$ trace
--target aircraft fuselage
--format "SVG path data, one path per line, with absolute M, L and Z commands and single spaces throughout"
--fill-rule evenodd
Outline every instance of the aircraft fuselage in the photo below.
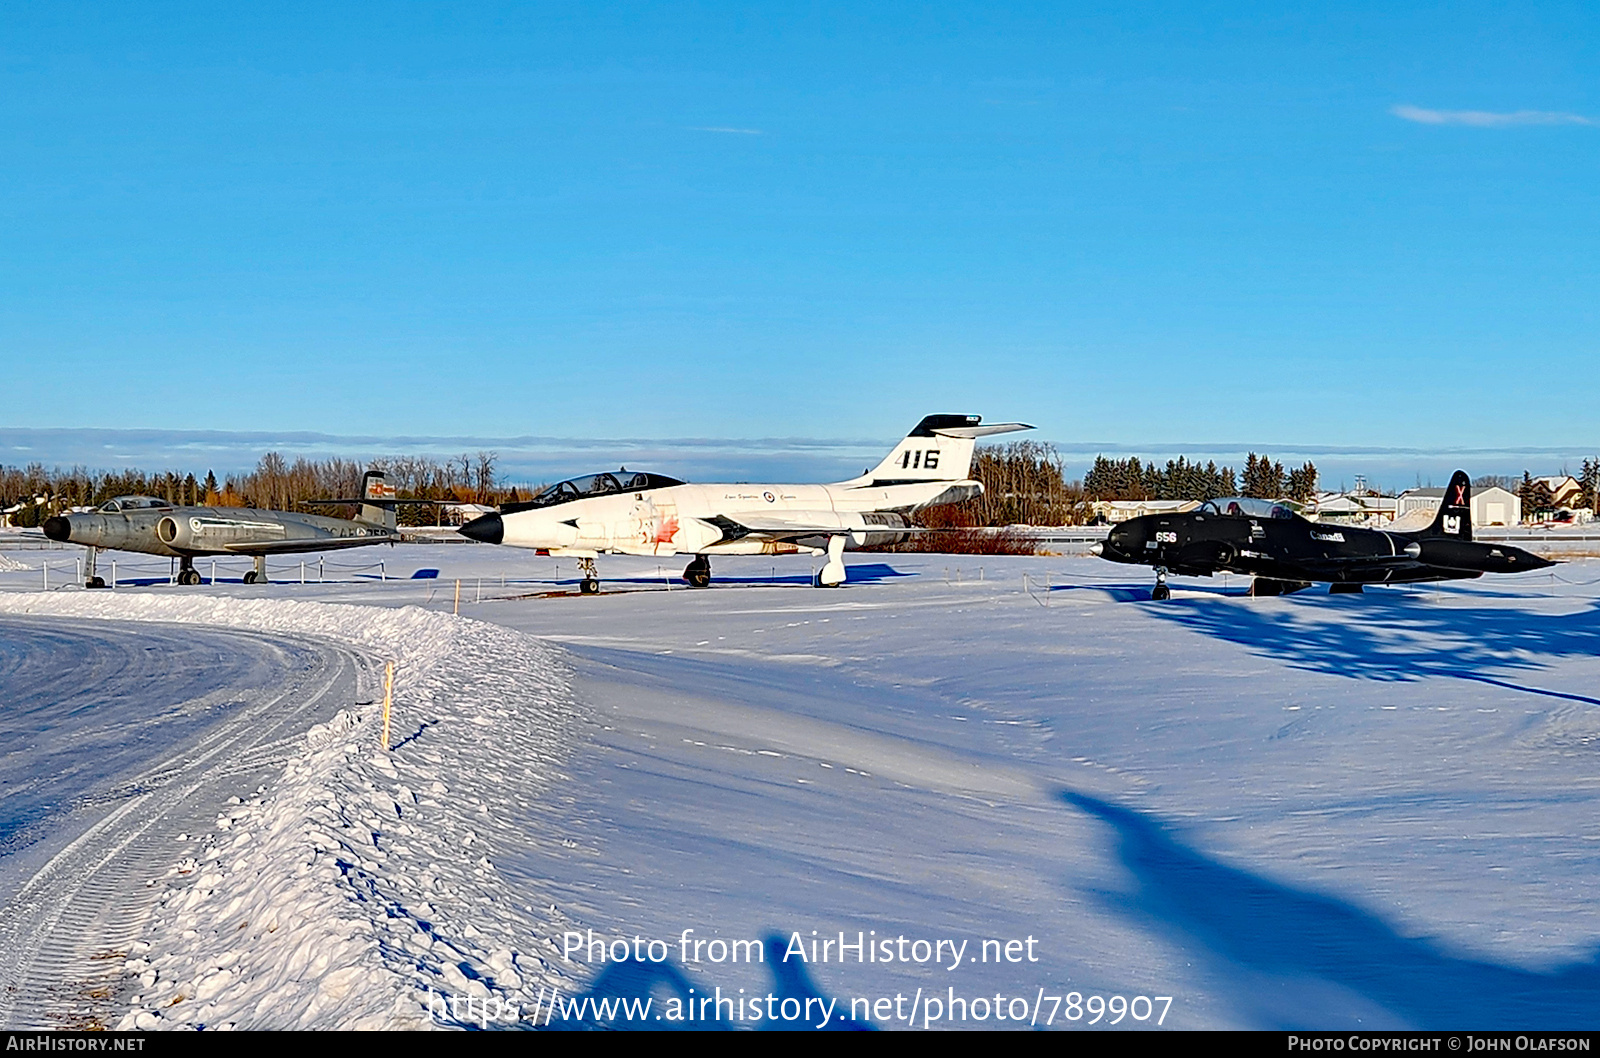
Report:
M 956 502 L 977 495 L 982 488 L 973 480 L 894 484 L 684 484 L 584 497 L 530 509 L 509 508 L 462 528 L 465 534 L 486 542 L 590 556 L 606 553 L 660 556 L 683 554 L 768 554 L 823 550 L 831 536 L 847 536 L 851 547 L 879 546 L 907 539 L 908 512 L 927 505 Z
M 1210 576 L 1219 572 L 1232 572 L 1286 582 L 1326 582 L 1336 584 L 1406 583 L 1475 578 L 1487 573 L 1511 573 L 1547 567 L 1551 562 L 1515 546 L 1307 521 L 1297 515 L 1274 517 L 1195 512 L 1147 515 L 1116 525 L 1101 548 L 1100 556 L 1112 561 L 1141 564 L 1183 575 Z
M 74 513 L 47 520 L 43 531 L 53 539 L 96 548 L 186 558 L 208 555 L 240 554 L 244 555 L 300 553 L 397 542 L 400 534 L 381 525 L 318 515 L 245 508 L 175 507 L 113 512 Z

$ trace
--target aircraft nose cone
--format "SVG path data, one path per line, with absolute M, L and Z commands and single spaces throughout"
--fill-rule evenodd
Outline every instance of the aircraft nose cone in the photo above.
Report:
M 52 516 L 44 521 L 41 527 L 44 534 L 50 539 L 65 542 L 70 540 L 71 528 L 69 520 L 62 516 Z
M 462 535 L 477 541 L 492 544 L 501 544 L 504 533 L 504 525 L 500 513 L 491 513 L 475 519 L 461 526 L 458 531 Z

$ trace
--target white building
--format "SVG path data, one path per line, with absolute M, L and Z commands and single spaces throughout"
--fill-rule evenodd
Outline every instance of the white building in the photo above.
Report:
M 1116 501 L 1102 500 L 1091 503 L 1091 509 L 1096 517 L 1111 523 L 1117 523 L 1136 517 L 1152 514 L 1168 514 L 1189 512 L 1199 507 L 1201 501 L 1191 500 L 1142 500 Z
M 1355 525 L 1388 523 L 1396 518 L 1397 502 L 1396 497 L 1374 496 L 1358 493 L 1323 493 L 1318 495 L 1306 513 L 1307 517 L 1315 520 Z
M 1521 520 L 1521 501 L 1515 494 L 1497 486 L 1473 490 L 1471 500 L 1473 527 L 1516 526 Z M 1399 498 L 1398 516 L 1404 518 L 1416 511 L 1431 517 L 1438 510 L 1445 492 L 1444 488 L 1419 488 L 1402 493 Z

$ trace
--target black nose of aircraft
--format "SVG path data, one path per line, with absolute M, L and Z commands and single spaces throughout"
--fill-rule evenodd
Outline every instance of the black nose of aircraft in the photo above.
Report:
M 70 540 L 71 532 L 70 522 L 66 517 L 54 516 L 45 520 L 41 527 L 44 534 L 50 539 L 65 542 Z
M 500 544 L 503 538 L 504 528 L 500 513 L 490 513 L 477 518 L 459 527 L 460 534 L 476 541 L 492 544 Z
M 1134 549 L 1134 533 L 1127 525 L 1118 525 L 1111 529 L 1103 545 L 1102 555 L 1106 557 L 1123 558 L 1130 557 Z

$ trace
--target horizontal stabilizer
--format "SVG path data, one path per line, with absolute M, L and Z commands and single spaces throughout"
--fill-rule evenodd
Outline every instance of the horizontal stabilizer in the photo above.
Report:
M 376 506 L 389 507 L 399 505 L 443 505 L 459 503 L 459 501 L 389 498 L 376 500 L 358 497 L 356 498 L 334 498 L 301 500 L 300 504 L 306 506 L 350 504 L 370 504 Z
M 931 429 L 932 433 L 939 436 L 973 439 L 1011 432 L 1015 432 L 1036 429 L 1032 425 L 1019 423 L 1000 423 L 994 424 Z

